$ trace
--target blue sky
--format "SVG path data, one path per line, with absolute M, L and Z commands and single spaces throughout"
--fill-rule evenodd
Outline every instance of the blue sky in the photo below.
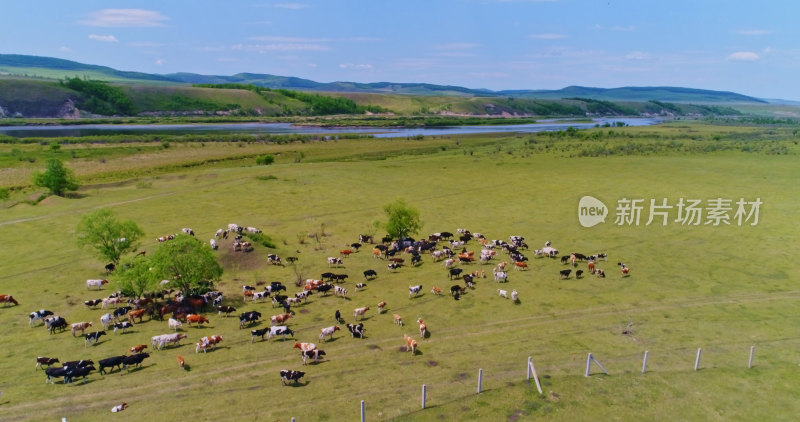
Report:
M 571 85 L 610 88 L 624 86 L 675 86 L 730 91 L 758 97 L 800 100 L 800 84 L 794 84 L 800 74 L 800 1 L 743 2 L 708 0 L 637 1 L 517 0 L 292 1 L 230 0 L 224 2 L 171 0 L 151 1 L 40 1 L 0 0 L 0 53 L 49 56 L 132 71 L 155 73 L 186 72 L 225 75 L 247 72 L 301 77 L 321 82 L 344 81 L 367 82 L 421 82 L 493 89 L 556 89 Z

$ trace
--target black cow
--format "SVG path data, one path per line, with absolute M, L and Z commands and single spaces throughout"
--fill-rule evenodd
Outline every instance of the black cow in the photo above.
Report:
M 66 368 L 75 367 L 82 367 L 87 366 L 94 365 L 94 363 L 91 359 L 74 361 L 65 362 L 61 365 Z
M 306 373 L 302 371 L 290 370 L 280 370 L 281 381 L 284 386 L 288 381 L 292 381 L 296 384 Z
M 573 253 L 575 256 L 577 260 L 585 261 L 587 258 L 588 257 L 584 255 L 579 253 Z
M 349 331 L 350 331 L 353 338 L 364 338 L 364 330 L 365 332 L 364 324 L 362 323 L 356 324 L 358 325 L 348 323 L 346 325 Z
M 334 282 L 338 283 L 342 283 L 345 282 L 348 277 L 348 275 L 346 274 L 335 274 L 333 277 Z
M 421 255 L 417 254 L 412 257 L 411 262 L 412 265 L 416 265 L 421 263 Z
M 285 286 L 280 282 L 275 282 L 275 281 L 270 283 L 269 290 L 272 293 L 274 293 L 282 290 L 285 291 L 287 290 Z
M 341 322 L 342 321 L 341 316 L 340 310 L 337 309 L 335 313 L 335 318 L 337 322 Z
M 285 302 L 288 297 L 287 295 L 275 295 L 272 300 L 273 304 L 273 308 L 276 304 L 278 305 L 285 306 Z
M 106 334 L 106 332 L 104 331 L 99 331 L 95 332 L 91 332 L 87 334 L 85 334 L 85 346 L 89 344 L 92 340 L 96 343 L 95 344 L 98 342 L 100 337 Z
M 64 384 L 71 383 L 75 377 L 83 377 L 83 383 L 86 383 L 86 378 L 91 371 L 95 370 L 95 366 L 90 365 L 82 367 L 68 368 L 65 373 L 63 382 Z
M 474 288 L 474 277 L 471 275 L 468 274 L 463 276 L 463 279 L 467 287 Z
M 298 257 L 292 256 L 290 256 L 286 258 L 286 261 L 290 264 L 292 264 L 298 260 Z
M 580 279 L 581 277 L 582 279 L 583 271 L 584 270 L 577 270 L 575 274 L 576 278 Z
M 453 233 L 449 232 L 441 232 L 439 235 L 440 238 L 444 240 L 445 240 L 449 239 L 453 237 Z
M 321 285 L 316 288 L 319 293 L 326 293 L 332 289 L 333 289 L 334 285 L 326 283 Z
M 109 372 L 110 374 L 114 367 L 120 369 L 124 358 L 128 356 L 125 355 L 118 356 L 103 359 L 98 362 L 100 367 L 99 372 L 100 374 L 104 374 L 106 368 L 110 368 Z
M 122 361 L 122 369 L 127 369 L 128 366 L 132 365 L 137 368 L 142 363 L 144 359 L 149 357 L 149 353 L 143 352 L 145 353 L 141 353 L 129 356 L 125 356 Z
M 571 269 L 565 269 L 567 270 L 563 270 L 559 271 L 560 275 L 560 278 L 568 279 L 571 272 Z
M 570 258 L 568 255 L 565 255 L 560 258 L 562 264 L 567 264 Z
M 50 367 L 45 369 L 46 379 L 46 383 L 50 383 L 52 381 L 54 384 L 53 378 L 61 378 L 65 376 L 67 368 L 63 367 Z
M 107 273 L 107 274 L 112 272 L 116 269 L 116 265 L 112 262 L 105 265 L 105 269 Z
M 363 271 L 364 279 L 367 280 L 377 277 L 377 272 L 374 270 L 370 269 Z
M 464 293 L 465 293 L 466 289 L 466 287 L 458 285 L 455 285 L 451 286 L 450 291 L 451 295 L 455 296 L 459 296 Z
M 249 311 L 251 312 L 247 312 L 240 314 L 240 328 L 244 327 L 245 323 L 249 323 L 257 321 L 261 316 L 261 313 L 256 311 Z
M 56 329 L 60 329 L 63 332 L 67 325 L 68 325 L 66 321 L 63 317 L 58 316 L 52 319 L 46 321 L 46 327 L 49 323 L 48 329 L 49 328 L 51 334 L 54 334 Z
M 353 243 L 349 245 L 352 248 L 357 252 L 362 245 L 361 243 Z
M 321 279 L 327 281 L 333 281 L 335 274 L 331 272 L 326 272 L 321 274 Z
M 449 276 L 452 281 L 453 277 L 457 278 L 458 279 L 463 271 L 463 269 L 459 268 L 451 268 L 449 271 Z
M 255 338 L 260 336 L 262 338 L 262 342 L 264 340 L 264 336 L 270 332 L 270 327 L 254 330 L 251 330 L 251 343 L 255 342 Z

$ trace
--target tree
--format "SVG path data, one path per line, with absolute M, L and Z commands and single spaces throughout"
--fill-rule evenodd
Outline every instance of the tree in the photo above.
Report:
M 144 234 L 137 224 L 131 220 L 118 220 L 111 210 L 104 208 L 83 216 L 77 227 L 78 242 L 81 246 L 93 248 L 98 256 L 103 260 L 118 264 L 122 255 L 136 250 L 139 245 L 138 241 Z
M 180 234 L 172 240 L 160 244 L 153 256 L 150 263 L 157 278 L 172 280 L 171 285 L 178 289 L 186 295 L 194 293 L 202 293 L 213 289 L 213 283 L 221 277 L 223 270 L 217 261 L 213 251 L 208 245 L 189 235 Z
M 76 181 L 73 172 L 69 169 L 65 167 L 61 161 L 55 158 L 51 158 L 46 161 L 46 170 L 43 172 L 37 172 L 33 174 L 33 183 L 37 186 L 48 188 L 51 194 L 59 196 L 63 196 L 66 191 L 73 191 L 77 190 L 79 186 Z
M 419 211 L 415 208 L 408 206 L 403 199 L 398 199 L 384 206 L 383 209 L 386 214 L 388 219 L 384 226 L 388 233 L 392 238 L 401 239 L 407 237 L 412 234 L 416 234 L 422 227 L 422 223 L 419 216 Z
M 147 291 L 155 290 L 155 288 L 158 284 L 159 280 L 155 271 L 151 270 L 151 259 L 141 256 L 137 256 L 126 260 L 119 267 L 116 272 L 115 276 L 119 285 L 119 289 L 126 296 L 139 298 Z

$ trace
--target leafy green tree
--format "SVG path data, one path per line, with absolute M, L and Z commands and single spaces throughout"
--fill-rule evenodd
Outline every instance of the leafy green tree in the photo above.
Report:
M 120 290 L 127 296 L 139 298 L 146 292 L 154 290 L 158 286 L 159 280 L 156 273 L 151 268 L 151 259 L 141 256 L 125 259 L 116 272 L 115 277 Z
M 223 270 L 217 261 L 213 251 L 208 245 L 189 235 L 180 234 L 174 239 L 160 244 L 157 250 L 152 256 L 151 265 L 155 274 L 158 279 L 172 279 L 171 285 L 185 294 L 202 293 L 213 289 L 213 283 L 221 277 Z
M 423 224 L 420 220 L 420 212 L 415 208 L 408 206 L 403 199 L 398 199 L 384 206 L 383 209 L 387 216 L 387 221 L 384 226 L 390 236 L 394 238 L 399 239 L 415 234 L 421 229 Z
M 84 216 L 78 224 L 77 229 L 78 242 L 81 246 L 93 248 L 99 258 L 118 264 L 123 254 L 137 250 L 139 245 L 138 241 L 144 234 L 137 224 L 131 220 L 119 220 L 110 209 L 103 208 Z
M 79 186 L 76 181 L 73 172 L 69 169 L 65 167 L 61 161 L 55 158 L 51 158 L 46 161 L 46 168 L 44 172 L 37 172 L 33 174 L 33 183 L 37 186 L 48 188 L 51 194 L 62 196 L 68 191 L 73 191 L 77 190 Z

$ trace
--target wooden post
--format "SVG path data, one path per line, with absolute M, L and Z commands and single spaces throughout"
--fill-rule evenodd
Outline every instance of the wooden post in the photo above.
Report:
M 361 400 L 361 422 L 365 422 L 365 401 L 363 400 Z
M 422 401 L 421 406 L 424 410 L 426 407 L 426 386 L 424 383 L 422 386 Z
M 748 363 L 748 369 L 752 368 L 752 365 L 754 356 L 754 352 L 755 346 L 751 346 L 750 349 Z
M 532 372 L 539 394 L 543 394 L 543 393 L 539 379 L 532 361 L 529 357 L 529 372 Z
M 696 359 L 694 367 L 694 370 L 697 371 L 699 367 L 700 363 L 701 355 L 701 348 L 698 348 L 697 352 Z
M 479 393 L 480 394 L 482 390 L 482 370 L 483 369 L 479 368 L 478 377 L 477 393 Z
M 590 375 L 590 365 L 593 358 L 592 353 L 588 353 L 585 370 L 585 377 L 589 377 Z
M 646 371 L 648 356 L 649 352 L 645 350 L 644 354 L 642 368 L 641 372 L 644 374 Z

